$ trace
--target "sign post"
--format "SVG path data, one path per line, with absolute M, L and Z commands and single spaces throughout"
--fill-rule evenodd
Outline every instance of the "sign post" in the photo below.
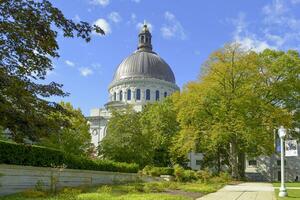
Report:
M 284 145 L 284 138 L 286 135 L 286 129 L 282 126 L 281 126 L 278 131 L 278 134 L 280 138 L 281 152 L 281 185 L 279 195 L 279 197 L 285 197 L 287 196 L 287 192 L 285 187 L 284 178 L 284 155 L 285 157 L 284 148 L 285 150 Z
M 295 140 L 286 140 L 285 143 L 285 156 L 288 157 L 298 156 L 298 150 L 297 141 Z

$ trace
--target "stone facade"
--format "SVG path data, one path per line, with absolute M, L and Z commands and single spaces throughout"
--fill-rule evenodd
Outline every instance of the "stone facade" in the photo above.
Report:
M 273 155 L 269 156 L 262 156 L 255 158 L 250 158 L 246 159 L 246 161 L 245 166 L 246 166 L 245 170 L 247 178 L 254 181 L 280 181 L 281 175 L 280 176 L 281 171 L 280 166 L 281 166 L 280 155 L 279 153 L 274 153 Z M 285 180 L 290 181 L 294 181 L 297 175 L 300 179 L 300 157 L 298 156 L 296 157 L 285 157 Z M 298 146 L 298 155 L 300 155 L 300 143 Z
M 141 112 L 143 105 L 156 101 L 161 100 L 178 90 L 178 87 L 175 85 L 166 81 L 150 78 L 145 78 L 141 79 L 139 78 L 135 79 L 121 81 L 116 84 L 110 86 L 109 91 L 109 98 L 110 102 L 115 101 L 121 101 L 127 104 L 133 105 L 134 109 Z M 147 90 L 151 91 L 150 92 L 150 97 L 151 98 L 147 99 Z M 129 100 L 128 93 L 130 90 L 131 96 Z M 139 99 L 137 94 L 139 89 Z M 122 97 L 119 96 L 122 94 Z

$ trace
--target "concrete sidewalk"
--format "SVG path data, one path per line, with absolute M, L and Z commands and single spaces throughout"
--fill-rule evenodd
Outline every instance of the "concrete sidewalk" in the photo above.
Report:
M 209 194 L 198 199 L 196 200 L 276 200 L 273 187 L 272 184 L 266 183 L 241 183 L 243 184 L 235 185 L 228 185 L 218 191 L 214 193 Z

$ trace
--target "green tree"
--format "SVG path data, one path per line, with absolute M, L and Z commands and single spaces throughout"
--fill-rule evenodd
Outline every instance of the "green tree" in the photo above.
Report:
M 53 70 L 52 59 L 59 57 L 58 50 L 59 47 L 56 41 L 59 29 L 62 32 L 64 37 L 76 37 L 83 38 L 86 42 L 90 41 L 92 30 L 104 34 L 103 30 L 96 26 L 92 26 L 85 22 L 76 23 L 71 20 L 66 18 L 60 10 L 56 8 L 47 0 L 4 0 L 0 2 L 0 110 L 1 116 L 0 121 L 0 125 L 10 130 L 14 140 L 20 142 L 26 137 L 31 140 L 36 140 L 42 136 L 49 134 L 48 130 L 63 126 L 63 123 L 49 119 L 48 113 L 58 111 L 63 112 L 63 108 L 56 103 L 45 100 L 48 96 L 64 96 L 69 95 L 62 91 L 62 85 L 54 82 L 47 84 L 41 84 L 40 80 L 44 80 L 47 72 Z
M 105 158 L 121 162 L 136 163 L 142 166 L 151 163 L 154 153 L 151 141 L 151 137 L 148 133 L 142 132 L 140 120 L 141 116 L 141 112 L 135 112 L 132 108 L 128 108 L 125 110 L 116 110 L 112 111 L 112 116 L 108 123 L 107 134 L 104 138 L 100 143 L 99 148 L 99 154 Z
M 178 118 L 181 128 L 178 138 L 174 143 L 173 152 L 182 156 L 187 154 L 190 150 L 197 150 L 209 155 L 220 155 L 220 152 L 226 153 L 223 162 L 228 158 L 233 178 L 241 178 L 244 174 L 244 165 L 245 154 L 251 156 L 255 156 L 263 154 L 269 154 L 273 152 L 274 136 L 274 130 L 280 125 L 291 126 L 291 113 L 285 109 L 270 103 L 270 99 L 265 97 L 266 89 L 271 89 L 262 80 L 262 74 L 260 70 L 261 64 L 258 53 L 250 51 L 245 51 L 236 44 L 231 44 L 213 53 L 203 67 L 204 69 L 199 81 L 190 83 L 187 85 L 175 104 L 178 111 Z M 179 148 L 181 145 L 181 152 Z
M 85 118 L 80 109 L 74 109 L 72 105 L 68 103 L 61 102 L 60 105 L 70 113 L 69 115 L 65 115 L 59 112 L 51 113 L 49 117 L 56 120 L 67 121 L 69 125 L 66 127 L 62 127 L 58 132 L 54 132 L 46 137 L 41 139 L 41 145 L 58 149 L 71 154 L 79 155 L 88 156 L 92 153 L 94 148 L 91 142 L 91 136 L 89 132 L 89 126 Z
M 292 120 L 290 132 L 293 136 L 299 138 L 299 134 L 295 131 L 300 125 L 300 77 L 299 79 L 300 71 L 300 57 L 298 51 L 290 50 L 286 52 L 267 49 L 259 54 L 259 66 L 261 74 L 261 81 L 264 85 L 264 91 L 263 98 L 267 99 L 272 105 L 286 109 L 290 113 L 292 114 Z
M 176 119 L 177 114 L 174 108 L 173 102 L 171 98 L 168 98 L 163 101 L 147 105 L 142 112 L 141 123 L 142 127 L 142 131 L 145 135 L 149 135 L 151 139 L 152 147 L 153 145 L 154 151 L 153 164 L 157 166 L 167 166 L 171 165 L 170 148 L 172 139 L 176 135 L 179 130 L 179 125 Z

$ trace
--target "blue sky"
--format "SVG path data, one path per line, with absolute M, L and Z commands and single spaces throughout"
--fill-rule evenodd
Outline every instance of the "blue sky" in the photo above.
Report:
M 86 43 L 80 39 L 68 39 L 58 36 L 60 58 L 53 60 L 55 69 L 47 74 L 47 81 L 55 81 L 64 85 L 63 89 L 71 94 L 67 98 L 51 98 L 56 101 L 70 101 L 75 107 L 80 107 L 85 115 L 89 114 L 90 109 L 100 107 L 107 102 L 108 96 L 107 88 L 118 65 L 127 56 L 137 49 L 137 37 L 141 23 L 145 20 L 151 25 L 154 50 L 170 65 L 174 72 L 177 84 L 180 88 L 188 82 L 197 79 L 201 66 L 212 52 L 229 42 L 236 41 L 240 42 L 244 48 L 250 48 L 256 51 L 261 51 L 266 48 L 281 49 L 281 50 L 294 49 L 300 50 L 300 0 L 251 0 L 246 1 L 236 0 L 211 0 L 207 1 L 193 0 L 77 0 L 69 1 L 51 0 L 54 5 L 63 11 L 66 16 L 77 21 L 85 21 L 97 24 L 107 32 L 106 37 L 94 34 L 91 43 Z

